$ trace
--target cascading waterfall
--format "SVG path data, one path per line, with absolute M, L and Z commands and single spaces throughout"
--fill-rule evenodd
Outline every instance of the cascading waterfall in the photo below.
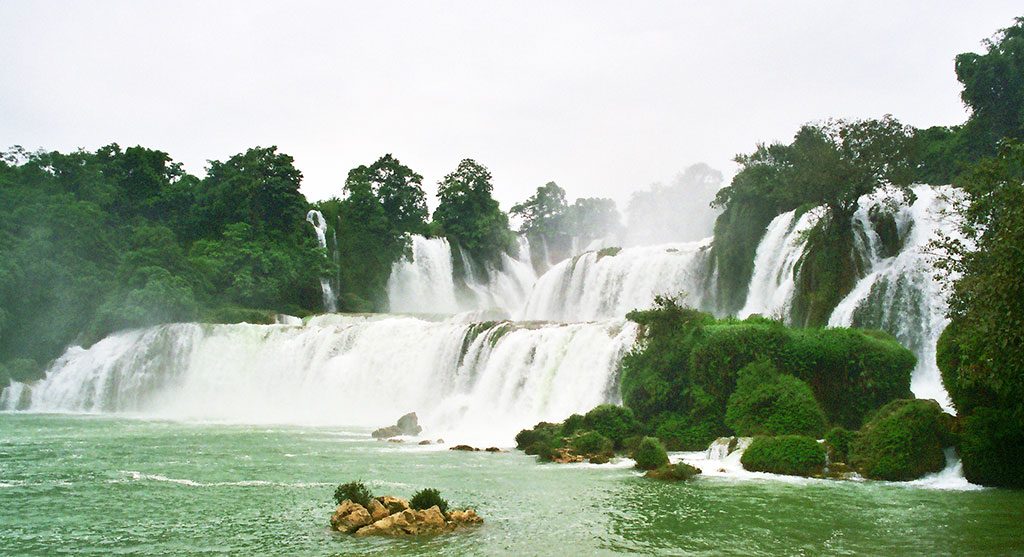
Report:
M 463 442 L 508 444 L 523 426 L 543 420 L 555 420 L 618 399 L 618 362 L 634 341 L 636 326 L 621 320 L 581 324 L 522 325 L 511 322 L 464 323 L 459 320 L 432 321 L 409 317 L 324 315 L 301 326 L 175 324 L 113 334 L 87 349 L 72 347 L 52 365 L 45 378 L 19 397 L 26 410 L 42 412 L 115 412 L 163 418 L 258 423 L 284 423 L 377 426 L 391 423 L 404 412 L 417 411 L 430 436 L 440 435 Z M 16 399 L 4 409 L 15 410 Z
M 327 249 L 326 233 L 327 231 L 327 223 L 322 213 L 317 210 L 311 210 L 307 213 L 306 220 L 313 225 L 320 248 Z M 337 299 L 334 293 L 328 278 L 320 278 L 320 282 L 323 296 L 324 308 L 325 312 L 337 312 Z
M 756 251 L 753 271 L 745 304 L 738 314 L 741 319 L 756 313 L 768 317 L 777 317 L 788 318 L 796 286 L 794 270 L 804 252 L 803 235 L 818 222 L 818 214 L 813 209 L 798 216 L 795 210 L 777 216 L 769 225 Z
M 700 307 L 704 305 L 704 259 L 709 240 L 694 242 L 591 252 L 558 263 L 538 280 L 524 308 L 515 316 L 519 319 L 534 320 L 579 321 L 619 317 L 634 309 L 650 307 L 656 295 L 674 296 L 685 293 L 687 303 Z
M 916 353 L 919 360 L 912 377 L 912 390 L 917 397 L 935 399 L 948 410 L 952 409 L 935 360 L 936 342 L 948 323 L 945 313 L 947 308 L 941 285 L 936 279 L 926 245 L 939 234 L 956 234 L 955 223 L 942 217 L 942 212 L 950 207 L 946 197 L 955 193 L 951 188 L 915 187 L 917 200 L 910 206 L 902 206 L 893 214 L 903 247 L 896 255 L 884 257 L 879 253 L 880 237 L 870 222 L 869 213 L 873 207 L 884 209 L 882 200 L 876 197 L 864 200 L 855 218 L 859 234 L 865 241 L 861 243 L 864 259 L 870 262 L 867 274 L 838 305 L 829 319 L 829 326 L 851 326 L 883 329 L 891 333 L 903 344 Z
M 399 260 L 393 265 L 388 284 L 389 306 L 391 312 L 411 313 L 452 314 L 463 311 L 482 310 L 499 310 L 509 316 L 523 305 L 537 277 L 530 262 L 529 243 L 523 238 L 519 238 L 519 255 L 515 258 L 503 253 L 497 267 L 478 268 L 460 249 L 461 263 L 466 272 L 464 288 L 456 280 L 451 246 L 445 238 L 431 238 L 415 235 L 411 237 L 413 258 Z

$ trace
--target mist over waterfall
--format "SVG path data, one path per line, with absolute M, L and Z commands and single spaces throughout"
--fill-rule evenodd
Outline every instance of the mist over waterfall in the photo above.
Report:
M 618 399 L 618 362 L 634 341 L 635 325 L 619 320 L 582 324 L 521 326 L 513 323 L 464 323 L 458 320 L 431 321 L 407 317 L 363 317 L 333 315 L 317 317 L 302 326 L 218 325 L 176 324 L 114 334 L 86 349 L 72 347 L 52 365 L 45 378 L 21 399 L 30 411 L 134 413 L 150 417 L 237 422 L 379 426 L 391 423 L 404 412 L 417 411 L 429 435 L 447 435 L 462 442 L 509 444 L 518 429 L 541 420 L 555 420 Z
M 326 220 L 321 212 L 317 210 L 310 210 L 307 214 L 306 219 L 314 228 L 320 249 L 327 249 L 327 242 L 326 238 L 327 226 Z M 321 277 L 320 282 L 323 295 L 324 307 L 324 312 L 337 312 L 337 299 L 332 287 L 328 278 Z

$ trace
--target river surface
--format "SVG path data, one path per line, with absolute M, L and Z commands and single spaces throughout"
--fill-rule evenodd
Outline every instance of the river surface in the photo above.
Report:
M 463 453 L 433 447 L 372 441 L 364 429 L 196 424 L 103 416 L 2 413 L 0 417 L 0 553 L 7 555 L 335 555 L 358 554 L 438 555 L 589 555 L 612 554 L 737 555 L 849 554 L 988 555 L 1024 553 L 1024 492 L 1005 490 L 949 491 L 878 482 L 784 481 L 776 478 L 744 479 L 708 476 L 681 485 L 644 480 L 624 462 L 602 465 L 541 465 L 519 452 Z M 474 506 L 485 519 L 484 526 L 440 537 L 417 539 L 358 539 L 330 532 L 327 527 L 335 484 L 362 478 L 375 493 L 408 497 L 420 487 L 437 487 L 454 506 Z

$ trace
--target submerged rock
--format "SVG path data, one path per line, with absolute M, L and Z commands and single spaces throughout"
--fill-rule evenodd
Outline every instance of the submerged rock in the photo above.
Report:
M 668 464 L 647 472 L 644 477 L 655 479 L 670 481 L 686 481 L 697 475 L 701 474 L 701 470 L 684 462 L 680 462 L 676 464 Z
M 369 509 L 349 500 L 343 501 L 334 512 L 330 521 L 332 529 L 357 536 L 410 536 L 439 534 L 465 526 L 481 524 L 484 520 L 477 515 L 473 509 L 455 510 L 447 514 L 443 512 L 436 505 L 424 510 L 411 509 L 407 500 L 389 496 L 385 496 L 370 500 Z
M 380 428 L 372 432 L 372 437 L 383 439 L 404 435 L 410 436 L 417 435 L 422 431 L 422 427 L 418 423 L 418 418 L 415 412 L 411 412 L 399 418 L 396 425 Z
M 429 440 L 423 440 L 419 442 L 418 445 L 430 445 L 433 443 Z

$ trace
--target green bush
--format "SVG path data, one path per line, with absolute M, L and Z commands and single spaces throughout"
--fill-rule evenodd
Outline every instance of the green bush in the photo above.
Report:
M 705 414 L 705 419 L 701 420 L 694 419 L 693 414 L 701 414 L 693 411 L 690 416 L 682 416 L 664 413 L 654 420 L 654 434 L 665 446 L 668 450 L 679 451 L 686 451 L 703 450 L 715 439 L 723 433 L 720 426 L 716 424 L 712 414 Z
M 201 316 L 202 320 L 207 323 L 230 324 L 240 323 L 261 324 L 273 324 L 275 321 L 275 316 L 276 312 L 270 310 L 247 308 L 232 306 L 224 306 L 207 311 Z
M 613 454 L 613 444 L 611 440 L 595 431 L 590 431 L 582 434 L 571 439 L 570 443 L 571 447 L 576 454 L 583 455 L 602 455 Z
M 418 510 L 425 510 L 437 505 L 442 513 L 446 513 L 449 505 L 447 501 L 441 497 L 440 493 L 437 489 L 431 488 L 425 488 L 415 493 L 410 500 L 410 508 Z
M 857 434 L 841 427 L 834 427 L 827 432 L 824 438 L 832 450 L 832 460 L 838 462 L 847 462 L 849 453 L 850 446 L 855 439 Z
M 562 424 L 561 431 L 562 429 L 562 435 L 572 435 L 580 430 L 584 429 L 584 416 L 577 414 L 571 414 Z
M 661 480 L 672 481 L 686 481 L 701 473 L 699 469 L 683 462 L 675 464 L 669 464 L 647 472 L 644 477 Z
M 549 443 L 556 440 L 562 436 L 562 429 L 560 425 L 547 422 L 541 422 L 535 425 L 533 429 L 525 429 L 520 431 L 515 438 L 518 449 L 524 450 L 538 443 Z
M 826 460 L 825 449 L 812 437 L 793 435 L 773 437 L 756 437 L 742 455 L 741 462 L 745 470 L 797 476 L 809 476 L 820 475 L 823 471 Z
M 340 505 L 345 499 L 366 507 L 368 506 L 373 496 L 367 487 L 360 481 L 355 481 L 339 485 L 336 489 L 334 496 L 336 503 Z
M 1007 410 L 978 407 L 964 422 L 959 449 L 965 476 L 970 482 L 989 486 L 1024 488 L 1024 429 Z
M 739 371 L 736 389 L 728 400 L 725 422 L 738 436 L 775 435 L 804 435 L 820 438 L 825 431 L 826 419 L 809 386 L 795 377 L 779 374 L 769 361 L 761 360 L 746 366 Z
M 943 447 L 953 445 L 951 430 L 952 417 L 944 413 L 938 403 L 932 400 L 907 399 L 894 401 L 881 408 L 864 427 L 850 447 L 849 462 L 858 472 L 868 478 L 895 481 L 911 480 L 943 469 L 945 465 Z
M 659 440 L 653 437 L 644 437 L 639 444 L 632 456 L 636 463 L 636 467 L 645 470 L 653 470 L 668 464 L 669 460 L 666 452 Z
M 621 406 L 609 404 L 604 404 L 596 407 L 588 412 L 583 418 L 583 425 L 585 429 L 599 433 L 611 440 L 617 449 L 623 447 L 623 441 L 628 437 L 640 432 L 641 426 L 630 409 Z

